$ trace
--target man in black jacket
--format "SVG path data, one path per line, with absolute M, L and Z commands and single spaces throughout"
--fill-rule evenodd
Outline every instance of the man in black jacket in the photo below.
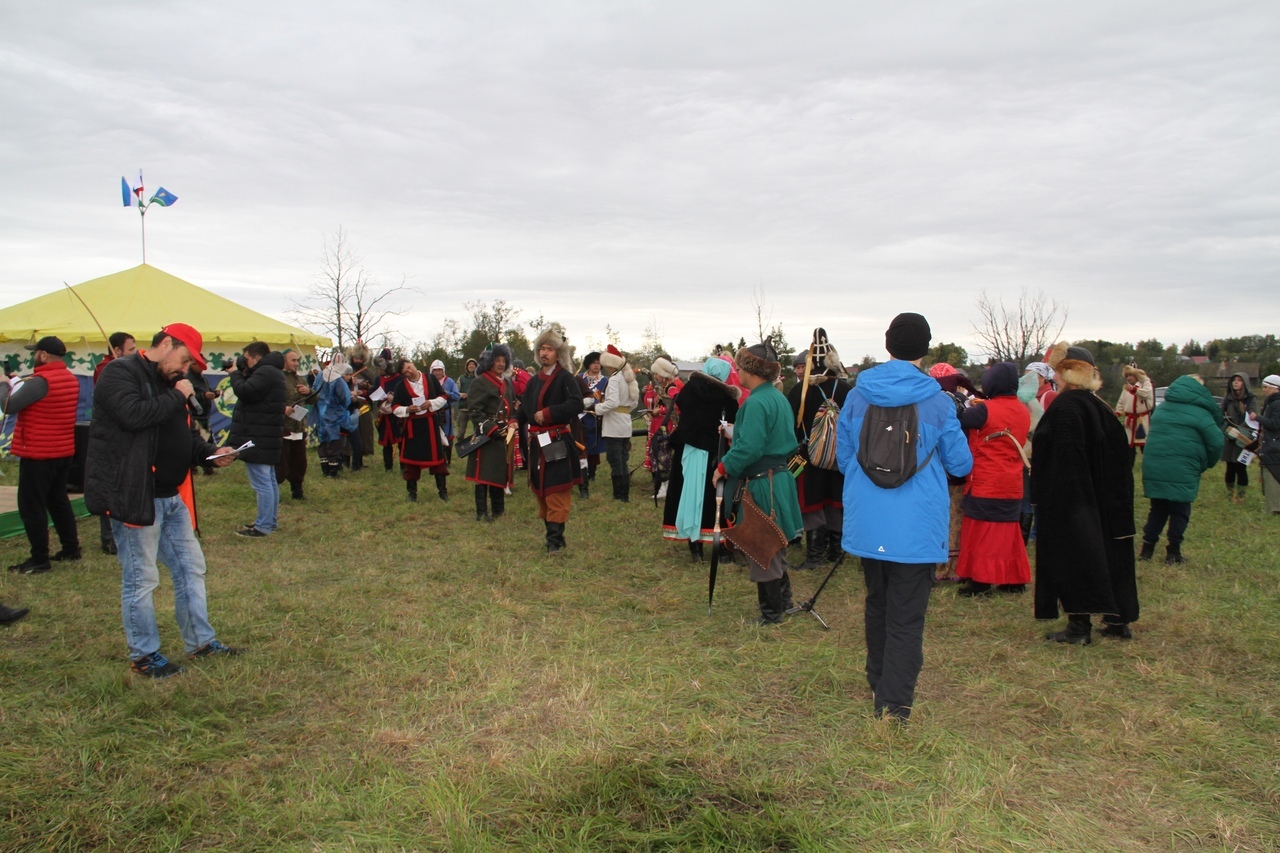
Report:
M 283 353 L 271 352 L 267 343 L 256 341 L 247 346 L 229 375 L 230 385 L 237 398 L 227 444 L 234 449 L 251 440 L 254 445 L 240 454 L 250 482 L 257 496 L 257 516 L 254 522 L 237 531 L 240 536 L 263 537 L 276 531 L 279 502 L 279 488 L 275 468 L 281 455 L 287 393 Z
M 192 363 L 203 370 L 202 335 L 187 324 L 169 324 L 154 337 L 150 350 L 115 359 L 105 368 L 96 386 L 85 475 L 85 501 L 90 513 L 109 516 L 122 570 L 122 617 L 134 673 L 160 679 L 183 671 L 161 654 L 152 595 L 159 582 L 157 557 L 165 563 L 173 580 L 175 613 L 188 656 L 196 658 L 240 652 L 219 642 L 208 620 L 204 577 L 207 565 L 194 531 L 196 519 L 190 470 L 213 455 L 218 468 L 234 462 L 231 448 L 217 448 L 204 440 L 193 426 L 187 402 L 194 389 L 183 377 Z

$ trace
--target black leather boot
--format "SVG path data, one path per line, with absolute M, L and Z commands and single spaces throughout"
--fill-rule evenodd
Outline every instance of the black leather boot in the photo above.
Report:
M 844 557 L 844 553 L 842 545 L 842 531 L 835 531 L 827 530 L 826 563 L 836 563 L 842 561 Z
M 1034 521 L 1034 513 L 1022 513 L 1020 517 L 1020 527 L 1024 546 L 1029 543 Z
M 971 580 L 957 591 L 957 596 L 962 597 L 991 597 L 993 593 L 991 584 L 974 581 Z
M 785 570 L 779 581 L 780 586 L 781 604 L 783 614 L 794 607 L 794 602 L 789 575 Z
M 701 541 L 691 540 L 688 544 L 692 562 L 699 563 L 703 561 L 703 547 Z
M 387 473 L 393 470 L 394 452 L 392 445 L 387 445 L 383 447 L 383 458 L 384 468 Z
M 418 485 L 417 481 L 406 481 L 407 499 L 410 502 L 416 502 L 418 495 Z
M 615 476 L 611 478 L 613 490 L 613 499 L 623 502 L 629 502 L 629 476 L 624 475 L 620 476 Z
M 554 525 L 558 544 L 561 549 L 567 548 L 567 542 L 565 537 L 566 523 L 555 523 Z
M 492 508 L 492 519 L 495 520 L 503 515 L 505 511 L 505 494 L 503 488 L 491 486 L 489 494 Z
M 759 607 L 761 615 L 756 624 L 760 626 L 775 625 L 781 623 L 784 610 L 782 604 L 782 582 L 780 578 L 770 581 L 757 583 Z
M 487 507 L 487 486 L 481 485 L 476 485 L 474 491 L 474 495 L 476 511 L 476 518 L 478 522 L 482 522 L 491 520 L 488 514 Z
M 1138 556 L 1138 560 L 1143 561 L 1148 561 L 1153 557 L 1156 544 L 1155 542 L 1148 542 L 1144 540 L 1142 544 L 1141 550 Z
M 805 560 L 796 566 L 796 570 L 812 570 L 823 566 L 827 548 L 827 531 L 822 528 L 814 531 L 805 531 L 806 555 Z
M 447 486 L 447 475 L 441 474 L 434 475 L 440 500 L 448 502 L 449 498 Z
M 1181 554 L 1179 545 L 1168 544 L 1166 548 L 1166 554 L 1165 565 L 1171 565 L 1180 564 L 1185 561 Z
M 545 540 L 546 550 L 549 555 L 558 552 L 562 547 L 560 543 L 556 528 L 557 526 L 555 522 L 544 521 L 545 531 Z
M 1046 634 L 1045 639 L 1060 643 L 1069 644 L 1089 645 L 1091 641 L 1092 628 L 1089 614 L 1082 615 L 1069 615 L 1068 623 L 1065 630 Z
M 293 500 L 305 500 L 305 498 L 302 485 L 295 485 L 291 484 L 291 496 Z

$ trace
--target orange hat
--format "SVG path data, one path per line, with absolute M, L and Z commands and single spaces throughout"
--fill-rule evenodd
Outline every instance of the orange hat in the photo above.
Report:
M 203 340 L 201 333 L 192 326 L 181 323 L 171 323 L 162 328 L 161 332 L 181 342 L 189 351 L 201 372 L 206 371 L 207 365 L 202 354 Z

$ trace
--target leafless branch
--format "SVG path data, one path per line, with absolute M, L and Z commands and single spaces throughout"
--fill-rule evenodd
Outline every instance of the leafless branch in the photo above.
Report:
M 1060 336 L 1068 317 L 1068 306 L 1049 297 L 1042 291 L 1030 295 L 1024 287 L 1016 305 L 1007 307 L 1001 298 L 993 300 L 984 290 L 977 301 L 978 321 L 971 324 L 980 349 L 993 361 L 1012 361 L 1020 367 L 1040 356 Z

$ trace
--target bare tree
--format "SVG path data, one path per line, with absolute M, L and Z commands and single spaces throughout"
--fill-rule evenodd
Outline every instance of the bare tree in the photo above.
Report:
M 977 302 L 979 320 L 971 324 L 980 348 L 994 361 L 1012 361 L 1020 367 L 1041 356 L 1050 345 L 1058 339 L 1067 321 L 1068 307 L 1047 296 L 1042 290 L 1030 295 L 1024 287 L 1015 306 L 1007 307 L 1001 297 L 994 300 L 983 290 Z
M 752 299 L 752 304 L 757 330 L 757 341 L 764 341 L 768 335 L 772 318 L 772 307 L 767 305 L 765 299 L 765 290 L 763 284 L 753 288 Z
M 355 340 L 371 340 L 387 317 L 403 314 L 405 309 L 391 306 L 386 301 L 400 291 L 411 290 L 403 278 L 399 285 L 385 289 L 364 270 L 361 257 L 351 245 L 343 228 L 339 226 L 333 236 L 324 238 L 321 268 L 314 278 L 305 301 L 293 301 L 295 317 L 303 324 L 311 326 L 330 335 L 340 350 Z

